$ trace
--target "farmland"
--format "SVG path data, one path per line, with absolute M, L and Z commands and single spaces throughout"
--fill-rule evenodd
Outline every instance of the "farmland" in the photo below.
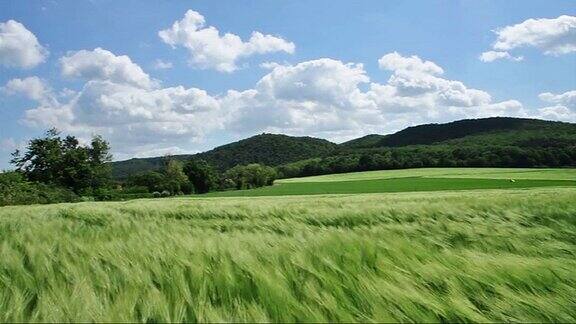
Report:
M 515 189 L 554 186 L 576 186 L 576 169 L 509 169 L 487 168 L 425 168 L 423 169 L 411 169 L 361 172 L 288 179 L 279 180 L 275 186 L 241 191 L 215 192 L 208 195 L 214 197 L 239 196 L 269 196 L 292 195 L 336 194 L 373 193 L 431 191 L 484 189 Z
M 456 189 L 464 189 L 474 172 L 483 172 L 481 179 L 512 185 L 523 184 L 542 185 L 541 181 L 550 181 L 549 187 L 493 189 L 485 182 L 483 190 L 455 190 L 366 194 L 251 197 L 218 197 L 200 196 L 111 202 L 2 207 L 0 214 L 0 321 L 180 321 L 203 322 L 226 321 L 309 321 L 386 321 L 450 322 L 473 321 L 571 322 L 576 321 L 576 189 L 568 184 L 574 174 L 571 170 L 550 170 L 556 180 L 529 179 L 509 181 L 511 170 L 454 170 L 445 179 L 436 170 L 396 171 L 388 180 L 399 181 L 398 173 L 407 172 L 404 181 L 444 181 L 456 183 Z M 333 183 L 359 183 L 366 189 L 364 181 L 385 181 L 386 172 L 332 175 Z M 327 184 L 330 177 L 301 180 L 285 180 L 275 186 Z
M 108 1 L 2 0 L 0 8 L 0 323 L 576 323 L 576 17 L 574 1 L 287 1 Z
M 416 177 L 439 178 L 474 178 L 497 179 L 526 179 L 535 180 L 539 179 L 550 180 L 576 180 L 576 169 L 572 168 L 566 168 L 562 169 L 554 168 L 543 168 L 539 169 L 529 168 L 422 168 L 418 169 L 385 170 L 335 174 L 278 180 L 279 183 L 310 182 L 349 181 L 383 179 Z

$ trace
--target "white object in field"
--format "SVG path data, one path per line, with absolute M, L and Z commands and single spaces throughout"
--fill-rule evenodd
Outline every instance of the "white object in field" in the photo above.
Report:
M 515 182 L 515 180 L 513 179 L 509 179 L 510 182 Z

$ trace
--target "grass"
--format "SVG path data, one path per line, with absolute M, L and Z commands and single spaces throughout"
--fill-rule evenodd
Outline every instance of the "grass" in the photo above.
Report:
M 336 174 L 278 180 L 273 186 L 249 190 L 218 192 L 211 193 L 205 196 L 212 197 L 303 195 L 328 194 L 375 193 L 404 192 L 459 190 L 484 189 L 514 189 L 553 186 L 576 186 L 576 169 L 523 169 L 501 168 L 422 168 L 420 169 L 386 170 Z M 514 178 L 514 182 L 509 180 Z
M 554 186 L 576 186 L 576 181 L 570 180 L 542 180 L 520 179 L 513 182 L 506 179 L 462 178 L 451 178 L 405 177 L 403 178 L 396 178 L 349 181 L 296 182 L 291 182 L 249 190 L 214 192 L 203 195 L 209 197 L 269 196 L 300 195 L 335 194 L 376 193 L 430 191 L 461 190 L 482 189 L 513 189 Z
M 542 168 L 538 169 L 534 168 L 418 168 L 416 169 L 384 170 L 334 174 L 277 180 L 277 183 L 316 182 L 350 181 L 397 178 L 416 177 L 453 178 L 475 178 L 498 179 L 528 179 L 535 180 L 539 179 L 546 180 L 576 180 L 576 168 Z
M 0 322 L 61 321 L 216 322 L 224 321 L 327 322 L 407 322 L 504 322 L 575 322 L 576 315 L 576 188 L 536 188 L 526 189 L 459 191 L 381 194 L 231 198 L 181 198 L 102 203 L 89 203 L 7 207 L 0 208 Z

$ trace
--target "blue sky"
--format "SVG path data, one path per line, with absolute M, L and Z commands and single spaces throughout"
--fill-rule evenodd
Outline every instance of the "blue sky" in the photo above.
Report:
M 164 1 L 48 1 L 0 1 L 0 168 L 8 167 L 9 153 L 29 139 L 54 126 L 85 139 L 98 132 L 110 141 L 117 159 L 151 155 L 202 151 L 227 142 L 263 132 L 316 136 L 339 141 L 370 133 L 388 133 L 413 124 L 500 115 L 576 121 L 576 7 L 573 1 Z

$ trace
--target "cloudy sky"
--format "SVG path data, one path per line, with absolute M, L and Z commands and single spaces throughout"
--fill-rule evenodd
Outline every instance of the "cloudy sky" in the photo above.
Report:
M 389 133 L 411 125 L 490 116 L 522 116 L 576 122 L 576 6 L 574 1 L 471 1 L 279 1 L 122 1 L 6 0 L 0 2 L 0 168 L 8 167 L 9 153 L 52 126 L 85 139 L 99 133 L 111 142 L 115 159 L 196 152 L 262 132 L 317 136 L 338 142 L 371 133 Z

